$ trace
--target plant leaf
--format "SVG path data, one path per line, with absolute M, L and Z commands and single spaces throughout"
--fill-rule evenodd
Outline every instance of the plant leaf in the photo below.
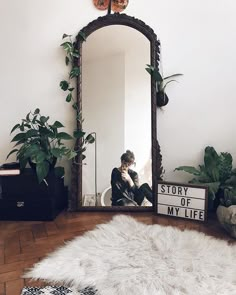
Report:
M 67 42 L 62 43 L 60 46 L 62 46 L 66 51 L 70 51 L 71 50 L 73 45 L 72 44 L 72 43 L 67 41 Z
M 161 87 L 163 92 L 164 91 L 165 91 L 166 86 L 170 83 L 173 82 L 178 82 L 175 80 L 171 80 L 169 81 L 164 84 L 162 83 Z M 164 86 L 163 87 L 163 85 L 164 85 Z
M 49 170 L 49 163 L 47 161 L 43 161 L 45 162 L 36 163 L 36 171 L 39 184 L 40 183 L 45 179 L 48 174 Z
M 55 167 L 54 170 L 55 175 L 60 178 L 62 178 L 64 176 L 65 172 L 63 167 Z
M 90 143 L 91 144 L 95 142 L 95 138 L 92 134 L 88 134 L 86 138 L 85 137 L 85 142 Z
M 84 32 L 80 31 L 79 31 L 78 35 L 82 38 L 83 41 L 86 41 L 86 36 Z
M 232 156 L 231 154 L 226 152 L 225 153 L 221 152 L 223 153 L 220 153 L 219 162 L 219 177 L 221 182 L 225 182 L 228 178 L 229 179 L 232 173 L 232 163 L 233 161 Z
M 70 93 L 69 93 L 66 98 L 66 102 L 71 102 L 72 98 L 72 94 Z
M 80 68 L 76 66 L 74 66 L 71 71 L 69 75 L 71 79 L 75 77 L 78 77 L 80 74 Z
M 11 142 L 18 141 L 25 139 L 25 135 L 27 134 L 24 133 L 19 133 L 15 135 L 11 141 Z
M 30 121 L 30 111 L 26 116 L 26 120 L 29 121 Z
M 28 130 L 25 134 L 25 139 L 26 139 L 39 136 L 39 134 L 38 130 L 32 129 Z
M 34 114 L 39 114 L 40 113 L 40 109 L 38 107 L 36 110 L 35 108 Z
M 78 58 L 79 58 L 80 55 L 78 50 L 76 49 L 74 49 L 71 53 L 72 56 Z
M 77 103 L 75 103 L 72 105 L 73 109 L 77 110 L 78 106 Z
M 20 124 L 16 124 L 12 129 L 10 133 L 10 134 L 14 132 L 15 130 L 21 126 Z
M 64 80 L 60 82 L 60 88 L 65 91 L 68 90 L 69 86 L 69 83 L 65 80 Z
M 45 152 L 41 151 L 39 151 L 36 155 L 35 159 L 36 157 L 36 163 L 38 163 L 42 162 L 47 158 L 47 154 Z
M 61 158 L 64 154 L 64 151 L 59 148 L 52 148 L 51 151 L 52 155 L 57 158 Z
M 195 168 L 196 167 L 188 166 L 182 166 L 175 168 L 174 172 L 175 171 L 182 171 L 192 174 L 196 176 L 199 176 L 200 175 L 200 171 Z
M 40 119 L 41 123 L 44 124 L 48 121 L 49 117 L 50 116 L 44 117 L 46 116 L 41 116 Z
M 220 158 L 219 156 L 213 147 L 207 146 L 205 149 L 204 162 L 206 171 L 208 176 L 210 176 L 211 180 L 214 182 L 220 181 L 219 180 L 219 170 Z
M 203 184 L 208 186 L 208 197 L 212 199 L 213 200 L 215 199 L 215 195 L 217 191 L 218 191 L 220 186 L 220 182 L 213 182 L 209 183 L 207 183 Z
M 174 74 L 163 78 L 163 80 L 166 80 L 174 77 L 183 76 L 183 74 Z
M 68 140 L 73 139 L 73 137 L 67 133 L 65 132 L 61 132 L 57 134 L 57 139 L 61 139 Z
M 61 123 L 62 122 L 56 121 L 53 123 L 54 124 L 50 126 L 54 128 L 60 128 L 65 126 Z
M 64 33 L 62 37 L 62 39 L 73 36 L 71 35 L 69 35 Z
M 68 65 L 70 61 L 69 57 L 67 55 L 65 58 L 65 64 Z
M 10 155 L 18 151 L 18 149 L 14 149 L 10 152 L 9 153 L 6 158 L 7 159 L 8 159 Z
M 70 150 L 66 153 L 66 155 L 69 160 L 74 158 L 78 155 L 77 154 L 75 151 Z
M 73 132 L 73 136 L 78 139 L 78 138 L 82 138 L 86 133 L 80 130 L 76 130 Z

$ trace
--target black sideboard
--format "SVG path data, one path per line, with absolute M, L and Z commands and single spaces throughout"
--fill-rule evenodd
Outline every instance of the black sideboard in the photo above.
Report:
M 64 178 L 58 178 L 53 172 L 50 172 L 46 179 L 46 184 L 44 181 L 39 185 L 36 174 L 32 169 L 26 168 L 20 175 L 10 176 L 4 176 L 0 177 L 0 220 L 30 220 L 34 221 L 53 220 L 61 210 L 67 207 L 67 191 L 64 185 Z

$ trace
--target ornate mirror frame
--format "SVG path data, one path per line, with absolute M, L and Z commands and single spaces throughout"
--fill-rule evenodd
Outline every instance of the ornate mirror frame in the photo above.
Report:
M 156 89 L 156 83 L 151 75 L 151 110 L 152 156 L 152 182 L 153 198 L 154 202 L 152 207 L 130 207 L 126 206 L 120 207 L 88 207 L 82 206 L 82 162 L 79 160 L 80 165 L 72 164 L 71 186 L 71 193 L 69 203 L 69 209 L 72 211 L 156 211 L 157 180 L 160 180 L 162 176 L 162 158 L 159 144 L 157 140 L 157 120 Z M 159 63 L 160 43 L 152 28 L 151 28 L 142 21 L 133 17 L 123 14 L 116 13 L 100 17 L 91 22 L 80 31 L 76 39 L 76 48 L 80 51 L 80 56 L 77 61 L 77 65 L 81 68 L 82 64 L 82 47 L 84 40 L 83 36 L 87 37 L 98 29 L 112 25 L 122 25 L 131 27 L 143 34 L 150 42 L 150 63 L 154 68 L 159 68 Z M 82 78 L 81 73 L 77 80 L 77 101 L 79 109 L 82 113 Z

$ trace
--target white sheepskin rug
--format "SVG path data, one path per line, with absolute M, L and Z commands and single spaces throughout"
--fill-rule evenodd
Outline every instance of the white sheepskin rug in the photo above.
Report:
M 185 294 L 208 295 L 236 295 L 236 245 L 229 245 L 224 241 L 215 239 L 198 232 L 186 230 L 182 231 L 176 228 L 157 225 L 145 225 L 130 217 L 119 215 L 112 219 L 109 223 L 100 225 L 95 229 L 69 242 L 64 246 L 57 250 L 41 261 L 25 274 L 25 278 L 42 279 L 52 283 L 59 283 L 73 288 L 82 289 L 90 286 L 97 289 L 99 295 L 180 295 Z

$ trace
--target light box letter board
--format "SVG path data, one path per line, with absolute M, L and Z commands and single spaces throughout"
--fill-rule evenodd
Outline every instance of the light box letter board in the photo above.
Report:
M 158 182 L 157 208 L 157 213 L 160 214 L 177 217 L 190 219 L 205 222 L 207 217 L 207 206 L 208 190 L 206 186 L 199 186 L 187 184 L 182 184 L 167 182 Z

